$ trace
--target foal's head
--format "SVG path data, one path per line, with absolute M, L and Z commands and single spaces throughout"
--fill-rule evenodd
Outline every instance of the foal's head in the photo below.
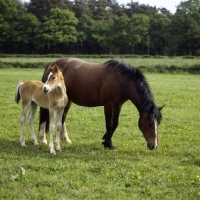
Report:
M 50 72 L 48 76 L 47 80 L 44 85 L 43 88 L 44 93 L 48 93 L 53 90 L 59 87 L 63 89 L 66 94 L 66 89 L 65 87 L 64 80 L 62 72 L 61 72 L 56 64 L 52 66 L 50 66 Z
M 159 108 L 155 106 L 153 106 L 147 111 L 142 113 L 140 116 L 139 120 L 138 125 L 143 134 L 145 139 L 147 142 L 147 146 L 149 150 L 153 150 L 153 149 L 157 148 L 158 144 L 158 134 L 157 129 L 159 124 L 160 124 L 162 117 L 161 111 L 164 106 Z

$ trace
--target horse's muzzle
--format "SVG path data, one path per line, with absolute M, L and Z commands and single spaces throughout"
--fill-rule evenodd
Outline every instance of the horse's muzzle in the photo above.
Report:
M 157 146 L 155 144 L 147 143 L 147 147 L 149 150 L 153 150 L 157 148 Z

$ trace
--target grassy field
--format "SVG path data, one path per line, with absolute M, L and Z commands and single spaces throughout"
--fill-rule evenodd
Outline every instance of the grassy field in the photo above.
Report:
M 128 64 L 135 67 L 144 66 L 154 66 L 159 65 L 172 66 L 170 65 L 182 66 L 186 67 L 195 65 L 199 65 L 200 61 L 200 59 L 184 59 L 180 57 L 176 57 L 172 58 L 168 57 L 164 58 L 155 58 L 157 59 L 149 58 L 129 58 L 117 57 L 113 59 L 116 59 L 120 61 L 123 61 Z M 19 57 L 9 57 L 7 58 L 0 58 L 0 61 L 4 62 L 8 62 L 28 63 L 42 62 L 47 63 L 52 62 L 56 60 L 56 58 L 29 58 L 23 57 L 25 58 Z M 85 58 L 85 60 L 92 62 L 102 63 L 110 59 L 106 58 Z
M 0 73 L 1 77 L 0 82 L 1 87 L 0 100 L 0 199 L 97 199 L 114 199 L 118 200 L 125 199 L 154 199 L 175 200 L 179 199 L 190 200 L 200 199 L 200 117 L 199 113 L 200 107 L 200 75 L 167 74 L 151 73 L 145 74 L 148 80 L 154 95 L 157 105 L 166 105 L 163 111 L 163 120 L 159 128 L 159 146 L 156 150 L 152 151 L 147 150 L 145 141 L 137 126 L 138 117 L 138 113 L 135 107 L 129 101 L 124 105 L 121 113 L 119 126 L 113 137 L 113 142 L 118 151 L 109 151 L 104 149 L 101 144 L 101 138 L 105 131 L 103 111 L 102 107 L 91 108 L 81 107 L 73 105 L 69 113 L 67 120 L 67 127 L 69 136 L 72 141 L 72 144 L 61 143 L 62 151 L 54 155 L 50 155 L 48 146 L 41 144 L 38 146 L 33 146 L 30 138 L 29 128 L 27 123 L 26 130 L 26 139 L 27 147 L 22 148 L 19 141 L 20 129 L 19 119 L 21 110 L 21 105 L 16 105 L 14 99 L 15 87 L 19 80 L 41 79 L 43 71 L 43 69 L 0 69 Z M 38 127 L 38 110 L 35 119 L 35 129 L 37 132 Z

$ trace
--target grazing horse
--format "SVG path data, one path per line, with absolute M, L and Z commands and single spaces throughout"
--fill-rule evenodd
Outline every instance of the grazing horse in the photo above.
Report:
M 56 144 L 56 150 L 61 150 L 60 143 L 60 132 L 62 124 L 62 116 L 65 108 L 68 102 L 68 98 L 66 94 L 66 89 L 62 73 L 56 65 L 51 65 L 53 66 L 48 67 L 48 77 L 45 85 L 42 81 L 32 80 L 24 82 L 19 82 L 16 89 L 15 98 L 16 103 L 19 103 L 20 99 L 22 99 L 22 107 L 21 120 L 20 118 L 21 124 L 21 132 L 20 141 L 22 146 L 25 146 L 24 126 L 26 119 L 26 114 L 30 106 L 29 116 L 28 114 L 31 135 L 34 145 L 38 145 L 34 130 L 33 122 L 35 113 L 38 105 L 41 107 L 49 110 L 50 126 L 50 141 L 49 145 L 50 149 L 50 153 L 56 154 L 54 149 L 53 138 L 53 133 L 55 128 L 54 121 L 55 116 L 57 117 Z M 47 143 L 45 139 L 42 143 Z
M 64 112 L 62 120 L 63 124 L 72 102 L 78 105 L 87 107 L 104 106 L 105 121 L 106 127 L 106 132 L 102 138 L 104 147 L 110 149 L 116 149 L 112 143 L 112 137 L 114 132 L 118 125 L 118 120 L 122 105 L 129 99 L 136 107 L 139 113 L 139 120 L 138 125 L 146 140 L 148 149 L 153 150 L 158 146 L 158 134 L 157 130 L 162 118 L 161 110 L 163 107 L 158 108 L 154 102 L 153 96 L 148 83 L 147 83 L 146 79 L 139 69 L 131 67 L 124 63 L 114 60 L 110 60 L 102 64 L 87 62 L 83 60 L 75 58 L 61 58 L 52 63 L 58 65 L 63 74 L 69 100 Z M 48 123 L 48 110 L 41 108 L 40 111 L 39 138 L 45 138 L 45 123 Z M 47 66 L 42 78 L 42 83 L 48 79 L 49 69 Z M 61 133 L 64 139 L 67 132 Z M 46 129 L 48 132 L 48 124 L 46 124 Z

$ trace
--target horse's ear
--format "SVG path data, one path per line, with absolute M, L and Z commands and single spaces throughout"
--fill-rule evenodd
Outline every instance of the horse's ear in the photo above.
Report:
M 161 111 L 163 108 L 164 106 L 165 108 L 165 105 L 162 106 L 157 108 Z

